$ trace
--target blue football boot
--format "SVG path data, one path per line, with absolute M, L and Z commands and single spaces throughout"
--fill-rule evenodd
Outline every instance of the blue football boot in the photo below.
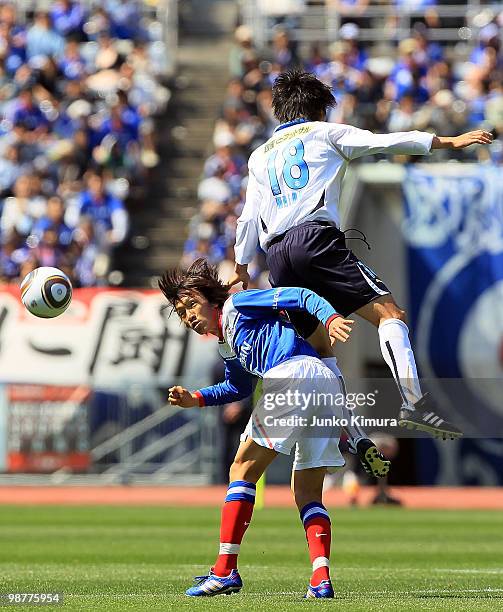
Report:
M 229 575 L 225 577 L 218 577 L 210 570 L 209 574 L 204 576 L 197 576 L 194 580 L 195 584 L 186 591 L 186 595 L 191 597 L 208 596 L 213 596 L 221 594 L 230 594 L 239 592 L 243 585 L 241 578 L 237 570 L 233 569 Z
M 313 586 L 309 584 L 307 592 L 304 598 L 334 598 L 334 591 L 330 580 L 322 580 L 318 586 Z

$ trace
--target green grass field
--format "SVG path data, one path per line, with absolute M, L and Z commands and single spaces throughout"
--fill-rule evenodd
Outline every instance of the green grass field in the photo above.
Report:
M 346 611 L 461 610 L 503 610 L 503 513 L 475 511 L 421 511 L 394 509 L 332 510 L 333 536 L 332 563 L 336 601 L 302 600 L 310 572 L 303 530 L 294 510 L 268 509 L 256 512 L 242 548 L 240 570 L 246 586 L 240 594 L 194 600 L 184 596 L 184 590 L 191 584 L 193 575 L 204 573 L 213 560 L 217 549 L 219 510 L 214 508 L 90 507 L 0 507 L 0 592 L 64 592 L 64 605 L 50 609 L 79 610 L 238 610 L 246 611 L 304 610 L 314 606 L 338 606 Z M 14 609 L 35 609 L 17 605 Z

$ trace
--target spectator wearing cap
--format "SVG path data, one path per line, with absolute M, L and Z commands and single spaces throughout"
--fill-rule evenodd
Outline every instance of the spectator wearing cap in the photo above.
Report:
M 85 19 L 85 12 L 79 1 L 65 0 L 57 0 L 51 5 L 50 14 L 55 31 L 65 38 L 71 35 L 75 36 L 78 40 L 83 40 L 83 26 Z
M 339 35 L 342 40 L 347 41 L 347 64 L 351 67 L 361 71 L 361 70 L 365 69 L 368 59 L 368 53 L 360 46 L 359 39 L 360 29 L 357 24 L 349 22 L 342 26 L 339 31 Z
M 64 38 L 56 31 L 52 27 L 51 20 L 47 12 L 38 12 L 35 17 L 33 26 L 28 30 L 26 38 L 27 58 L 32 59 L 41 56 L 53 56 L 58 57 L 63 53 L 64 47 Z
M 247 55 L 254 55 L 255 51 L 252 37 L 252 33 L 249 27 L 245 25 L 241 25 L 235 30 L 234 37 L 235 42 L 231 48 L 229 56 L 229 69 L 230 73 L 233 78 L 241 78 L 244 74 L 243 68 L 244 62 L 244 57 Z
M 478 66 L 482 66 L 484 64 L 487 53 L 487 49 L 493 49 L 497 52 L 499 52 L 501 47 L 500 34 L 500 29 L 496 22 L 490 22 L 480 29 L 478 36 L 478 43 L 472 51 L 470 55 L 470 62 Z

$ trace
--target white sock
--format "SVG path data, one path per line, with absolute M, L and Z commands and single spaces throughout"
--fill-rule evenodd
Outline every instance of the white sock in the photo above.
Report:
M 421 390 L 418 377 L 416 364 L 409 337 L 409 331 L 407 326 L 403 321 L 393 318 L 386 320 L 380 324 L 378 330 L 380 341 L 380 345 L 383 357 L 391 370 L 399 389 L 403 405 L 413 410 L 413 404 L 419 400 L 422 396 Z
M 354 415 L 353 411 L 348 409 L 344 400 L 342 408 L 342 417 L 349 423 L 348 426 L 344 427 L 349 439 L 348 441 L 356 451 L 356 445 L 359 440 L 368 438 L 367 434 L 364 431 L 359 425 L 352 422 L 352 418 Z M 337 376 L 340 385 L 340 389 L 344 396 L 345 399 L 346 395 L 346 387 L 342 373 L 338 366 L 336 357 L 322 359 L 323 363 Z

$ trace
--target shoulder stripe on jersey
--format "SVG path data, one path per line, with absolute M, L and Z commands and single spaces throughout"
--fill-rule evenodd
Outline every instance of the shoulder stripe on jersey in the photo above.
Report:
M 237 310 L 233 302 L 232 295 L 226 301 L 222 309 L 222 326 L 224 338 L 227 342 L 232 351 L 234 348 L 234 339 L 236 331 L 236 324 L 240 317 L 240 314 Z

